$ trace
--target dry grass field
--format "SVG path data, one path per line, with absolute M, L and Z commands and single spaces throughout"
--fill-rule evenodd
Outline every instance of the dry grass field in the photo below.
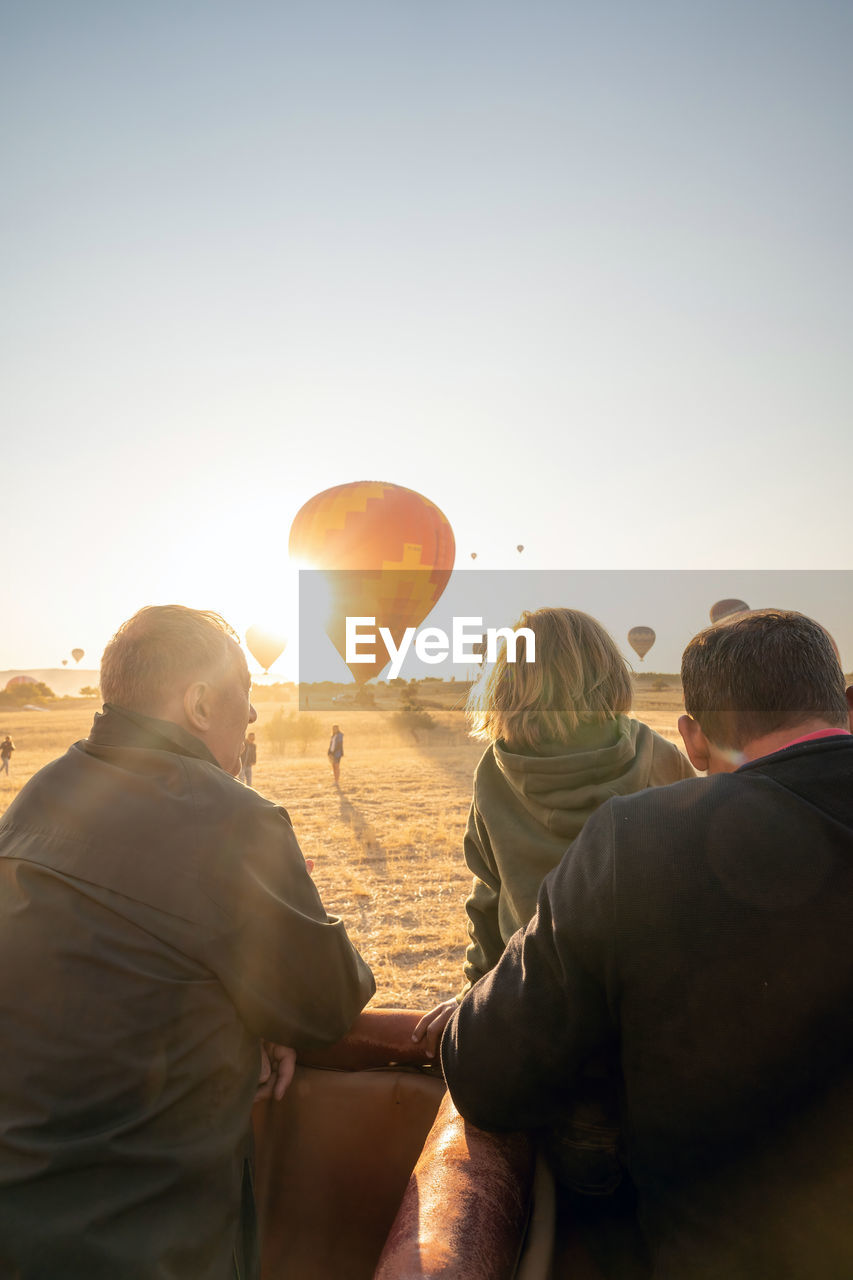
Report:
M 303 748 L 288 744 L 283 754 L 276 754 L 264 731 L 281 705 L 289 713 L 297 704 L 265 701 L 262 688 L 257 693 L 259 757 L 254 776 L 255 789 L 288 809 L 305 856 L 315 859 L 314 877 L 329 912 L 343 916 L 351 937 L 373 969 L 377 984 L 376 1005 L 425 1009 L 459 989 L 466 936 L 464 902 L 471 882 L 462 857 L 462 838 L 470 800 L 472 775 L 482 747 L 466 738 L 463 712 L 458 706 L 432 711 L 438 727 L 418 740 L 392 729 L 389 711 L 347 708 L 299 714 L 315 719 L 319 735 Z M 10 733 L 17 746 L 10 777 L 0 776 L 0 814 L 31 774 L 88 732 L 97 703 L 83 698 L 47 711 L 0 711 L 0 735 Z M 638 686 L 635 713 L 667 737 L 678 740 L 676 722 L 682 707 L 678 685 L 653 693 L 643 681 Z M 346 737 L 340 790 L 335 789 L 326 755 L 331 721 L 339 723 Z

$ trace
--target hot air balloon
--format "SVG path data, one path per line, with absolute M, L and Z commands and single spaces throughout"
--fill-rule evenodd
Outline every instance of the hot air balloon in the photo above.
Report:
M 643 662 L 645 655 L 655 643 L 657 633 L 649 626 L 634 626 L 628 633 L 627 638 L 629 643 Z
M 477 558 L 478 553 L 474 552 L 470 552 L 470 557 L 472 560 L 476 560 Z
M 724 618 L 737 613 L 749 611 L 749 605 L 742 600 L 734 598 L 727 598 L 716 602 L 710 609 L 710 618 L 712 625 Z
M 63 659 L 62 662 L 62 666 L 67 666 L 68 661 L 67 659 Z
M 256 623 L 247 628 L 245 640 L 249 650 L 267 675 L 269 669 L 284 651 L 287 641 L 285 636 L 267 630 Z
M 524 544 L 518 544 L 516 548 L 516 549 L 519 554 L 523 552 L 524 550 Z
M 21 674 L 12 677 L 6 682 L 5 689 L 9 690 L 17 686 L 34 684 L 38 683 L 35 677 L 28 675 Z
M 77 664 L 81 660 L 84 655 L 85 651 L 81 648 L 75 648 L 71 650 L 71 655 Z
M 375 659 L 371 662 L 347 664 L 359 684 L 380 673 L 390 659 L 377 631 L 380 626 L 387 627 L 398 644 L 406 627 L 418 626 L 439 599 L 451 574 L 455 556 L 455 541 L 450 524 L 438 507 L 416 491 L 389 483 L 355 482 L 328 489 L 311 498 L 297 513 L 290 531 L 289 554 L 302 565 L 324 571 L 333 605 L 326 630 L 341 655 L 346 660 L 345 626 L 347 616 L 367 616 L 376 618 Z

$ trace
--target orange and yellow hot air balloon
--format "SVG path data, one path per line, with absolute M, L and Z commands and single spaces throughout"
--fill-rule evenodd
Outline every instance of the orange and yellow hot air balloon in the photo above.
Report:
M 377 628 L 387 627 L 398 644 L 406 627 L 418 626 L 438 601 L 452 572 L 455 556 L 455 542 L 450 523 L 438 507 L 421 494 L 398 485 L 376 482 L 356 482 L 333 487 L 314 496 L 298 511 L 290 530 L 289 553 L 300 565 L 323 571 L 331 597 L 331 613 L 326 629 L 336 648 L 346 662 L 345 624 L 347 616 L 375 617 Z M 377 635 L 374 662 L 350 664 L 350 670 L 359 684 L 380 673 L 390 660 L 386 648 Z

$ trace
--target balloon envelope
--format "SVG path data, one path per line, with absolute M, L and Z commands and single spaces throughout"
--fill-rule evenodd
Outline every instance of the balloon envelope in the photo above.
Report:
M 5 689 L 8 690 L 21 685 L 26 685 L 38 683 L 35 677 L 28 675 L 17 675 L 10 678 L 5 685 Z
M 651 628 L 647 626 L 635 626 L 628 633 L 628 641 L 631 646 L 638 655 L 642 661 L 645 655 L 655 643 L 656 637 L 655 631 Z
M 266 630 L 258 624 L 253 624 L 247 628 L 245 640 L 249 651 L 266 673 L 284 651 L 286 647 L 287 641 L 285 636 Z
M 406 627 L 417 626 L 429 613 L 441 595 L 450 576 L 455 558 L 455 541 L 449 521 L 436 505 L 415 491 L 394 484 L 374 482 L 357 482 L 333 487 L 314 496 L 299 510 L 292 524 L 289 541 L 289 555 L 302 565 L 324 571 L 331 597 L 331 610 L 326 630 L 341 655 L 346 661 L 345 622 L 347 616 L 375 617 L 377 627 L 388 627 L 398 645 Z M 386 648 L 377 633 L 373 662 L 347 664 L 359 684 L 382 671 L 390 659 Z
M 470 552 L 470 557 L 472 560 L 476 560 L 477 558 L 478 553 L 474 552 L 472 552 L 471 554 Z
M 518 544 L 516 548 L 518 553 L 522 553 L 524 550 L 524 544 Z
M 710 620 L 713 625 L 724 618 L 737 613 L 749 611 L 749 605 L 742 600 L 735 598 L 727 598 L 716 602 L 710 609 Z
M 75 648 L 71 650 L 71 655 L 77 664 L 81 660 L 84 655 L 84 650 L 81 648 Z

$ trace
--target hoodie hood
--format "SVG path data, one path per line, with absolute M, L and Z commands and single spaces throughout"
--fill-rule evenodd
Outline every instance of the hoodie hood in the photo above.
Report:
M 502 742 L 494 743 L 494 759 L 503 777 L 526 811 L 545 829 L 568 840 L 574 839 L 591 813 L 609 798 L 635 793 L 657 783 L 654 773 L 656 736 L 645 724 L 621 714 L 616 720 L 600 725 L 582 726 L 574 750 L 565 744 L 554 744 L 544 749 L 547 754 L 525 755 L 510 752 Z M 666 780 L 672 781 L 671 765 Z

